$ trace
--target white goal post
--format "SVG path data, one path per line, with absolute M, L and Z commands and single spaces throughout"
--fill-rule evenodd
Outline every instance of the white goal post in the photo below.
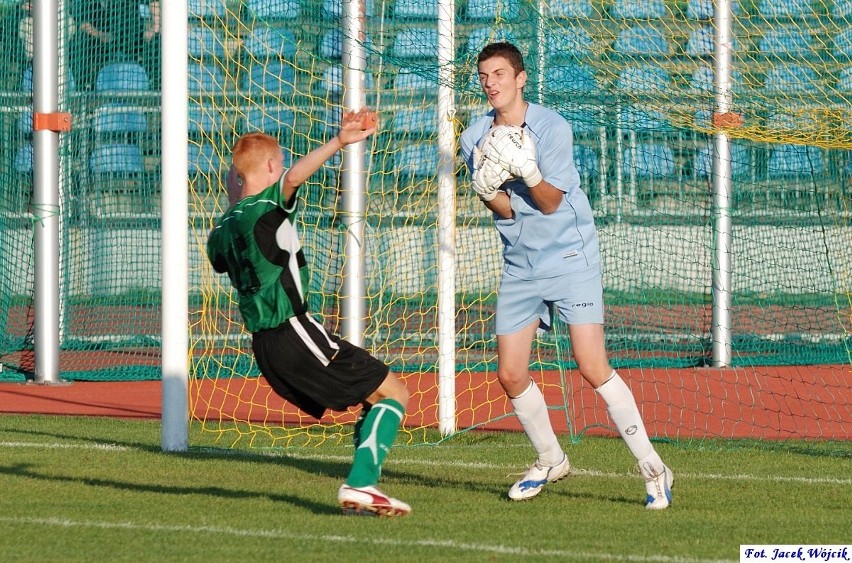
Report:
M 187 1 L 161 2 L 162 68 L 162 123 L 169 123 L 168 134 L 162 134 L 162 447 L 165 451 L 186 451 L 188 447 L 189 409 L 188 400 L 189 365 L 188 270 L 188 166 Z M 455 361 L 455 195 L 456 189 L 455 166 L 456 142 L 453 124 L 455 113 L 453 66 L 455 43 L 455 0 L 440 0 L 438 26 L 439 43 L 438 134 L 439 163 L 438 178 L 439 215 L 438 241 L 439 287 L 438 309 L 439 353 L 438 377 L 439 381 L 439 429 L 444 436 L 456 432 Z M 362 243 L 364 222 L 366 167 L 353 159 L 365 160 L 364 148 L 351 148 L 344 153 L 345 168 L 358 174 L 344 174 L 342 181 L 347 222 L 347 264 L 363 265 L 365 248 Z M 365 94 L 358 90 L 365 82 L 363 45 L 355 39 L 364 35 L 365 0 L 343 0 L 341 27 L 346 30 L 343 46 L 345 102 L 349 109 L 360 107 Z M 341 301 L 345 319 L 343 336 L 356 344 L 363 343 L 364 277 L 363 266 L 345 271 Z

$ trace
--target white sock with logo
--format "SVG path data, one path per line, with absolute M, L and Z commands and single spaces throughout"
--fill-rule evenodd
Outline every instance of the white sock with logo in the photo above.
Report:
M 538 386 L 531 381 L 529 387 L 517 397 L 510 399 L 517 417 L 537 454 L 539 463 L 545 466 L 554 466 L 562 462 L 565 455 L 554 433 L 544 398 Z
M 661 459 L 654 449 L 648 436 L 633 394 L 614 369 L 609 379 L 595 390 L 606 403 L 609 416 L 615 424 L 618 432 L 642 468 L 648 463 L 657 470 L 662 470 L 663 464 Z

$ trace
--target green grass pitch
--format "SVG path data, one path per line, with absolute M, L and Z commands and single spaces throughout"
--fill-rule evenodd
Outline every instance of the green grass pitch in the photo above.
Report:
M 516 503 L 505 497 L 511 483 L 534 459 L 525 437 L 515 433 L 464 433 L 435 446 L 394 447 L 384 467 L 381 488 L 413 505 L 413 513 L 406 518 L 384 519 L 340 515 L 335 502 L 336 491 L 348 472 L 353 448 L 344 444 L 286 449 L 226 449 L 203 444 L 209 439 L 193 428 L 189 453 L 162 453 L 159 422 L 93 418 L 0 415 L 0 552 L 6 561 L 339 561 L 605 561 L 672 562 L 737 561 L 741 544 L 848 544 L 852 501 L 852 449 L 849 444 L 738 442 L 658 443 L 658 449 L 675 474 L 674 507 L 656 513 L 643 509 L 644 487 L 625 445 L 618 439 L 585 437 L 575 443 L 563 440 L 575 468 L 574 476 L 549 486 L 534 500 Z

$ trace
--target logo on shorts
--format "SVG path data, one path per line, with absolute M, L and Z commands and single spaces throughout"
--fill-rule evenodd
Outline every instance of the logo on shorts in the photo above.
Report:
M 568 252 L 563 255 L 563 259 L 571 258 L 576 256 L 580 253 L 576 250 L 574 250 Z
M 577 308 L 583 308 L 594 307 L 596 303 L 592 302 L 583 302 L 581 303 L 575 303 L 571 305 L 572 307 Z

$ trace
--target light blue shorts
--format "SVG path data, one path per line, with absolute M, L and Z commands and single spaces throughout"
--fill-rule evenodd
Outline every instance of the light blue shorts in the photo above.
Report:
M 552 325 L 552 316 L 555 309 L 563 321 L 569 325 L 586 324 L 604 324 L 603 290 L 600 264 L 595 264 L 585 269 L 558 277 L 534 280 L 523 280 L 508 274 L 504 270 L 498 293 L 496 313 L 496 334 L 505 335 L 516 333 L 538 319 L 542 330 L 549 330 Z

